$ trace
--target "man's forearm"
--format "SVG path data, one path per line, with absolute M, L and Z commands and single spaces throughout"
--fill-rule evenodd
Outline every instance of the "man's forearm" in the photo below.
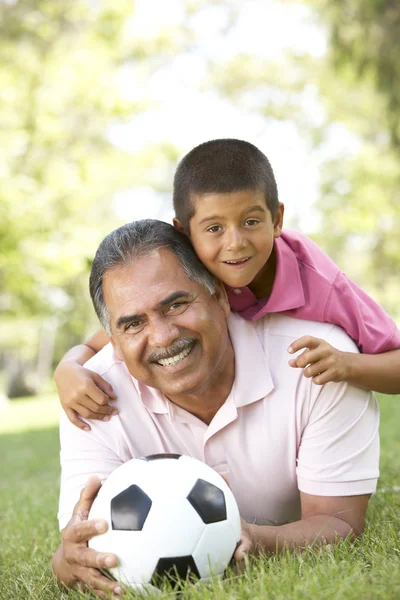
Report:
M 55 575 L 59 583 L 69 588 L 71 588 L 75 586 L 77 582 L 63 556 L 62 545 L 60 545 L 56 551 L 53 557 L 52 562 L 52 568 Z
M 249 525 L 249 534 L 256 549 L 268 553 L 274 553 L 282 551 L 284 549 L 302 549 L 310 545 L 322 545 L 332 542 L 337 539 L 344 539 L 350 534 L 357 535 L 348 523 L 341 519 L 333 516 L 322 515 L 318 515 L 280 526 L 267 526 Z
M 347 353 L 349 368 L 349 376 L 347 379 L 348 383 L 366 389 L 387 394 L 400 394 L 400 349 L 374 355 L 364 354 Z

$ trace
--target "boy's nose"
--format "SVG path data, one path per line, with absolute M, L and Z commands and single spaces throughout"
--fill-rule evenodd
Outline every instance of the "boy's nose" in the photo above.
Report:
M 232 231 L 229 235 L 227 242 L 226 249 L 232 251 L 236 251 L 240 250 L 245 247 L 246 243 L 246 242 L 242 235 L 237 231 Z

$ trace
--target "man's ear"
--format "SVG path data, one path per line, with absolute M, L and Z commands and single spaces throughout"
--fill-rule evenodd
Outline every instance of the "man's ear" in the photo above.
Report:
M 284 209 L 284 205 L 283 203 L 279 203 L 279 207 L 276 214 L 274 221 L 274 236 L 275 238 L 280 237 L 283 225 Z
M 226 289 L 223 283 L 219 280 L 217 280 L 216 285 L 216 290 L 214 295 L 222 309 L 226 317 L 230 314 L 231 310 Z
M 174 228 L 182 233 L 186 234 L 185 229 L 183 225 L 180 221 L 180 220 L 175 217 L 173 219 L 173 224 Z
M 112 345 L 116 356 L 118 360 L 123 361 L 124 361 L 124 357 L 119 346 L 112 336 L 111 335 L 110 340 Z

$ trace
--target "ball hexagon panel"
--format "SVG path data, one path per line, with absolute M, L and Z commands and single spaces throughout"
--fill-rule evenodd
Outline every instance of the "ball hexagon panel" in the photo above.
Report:
M 233 555 L 237 545 L 238 540 L 230 523 L 226 521 L 211 524 L 206 527 L 197 545 L 192 554 L 202 579 L 207 579 L 213 575 L 222 576 Z
M 155 569 L 150 583 L 156 587 L 161 587 L 162 583 L 162 578 L 167 578 L 172 583 L 175 588 L 179 585 L 179 580 L 186 581 L 195 581 L 200 579 L 200 575 L 192 555 L 185 556 L 160 558 Z
M 150 511 L 152 505 L 152 501 L 146 493 L 137 485 L 133 484 L 111 499 L 111 522 L 113 530 L 137 531 L 141 531 Z
M 187 497 L 188 500 L 195 510 L 197 511 L 204 523 L 209 524 L 226 520 L 227 516 L 224 492 L 218 487 L 202 479 L 198 479 Z

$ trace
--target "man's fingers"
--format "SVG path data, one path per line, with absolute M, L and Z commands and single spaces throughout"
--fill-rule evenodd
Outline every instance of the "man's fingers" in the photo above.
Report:
M 91 475 L 88 479 L 84 487 L 81 491 L 79 500 L 75 506 L 73 513 L 73 517 L 77 517 L 81 520 L 86 520 L 88 517 L 90 509 L 97 494 L 101 486 L 101 482 L 100 478 L 96 475 Z
M 107 522 L 104 520 L 98 519 L 100 520 L 86 520 L 73 524 L 63 530 L 63 540 L 65 544 L 71 543 L 76 544 L 84 543 L 95 536 L 107 532 Z M 98 565 L 90 565 L 94 567 Z
M 310 336 L 304 336 L 292 342 L 288 348 L 288 352 L 291 354 L 296 352 L 304 348 L 312 349 L 316 347 L 321 343 L 321 339 Z
M 75 574 L 83 584 L 79 587 L 88 587 L 104 598 L 110 598 L 110 593 L 115 595 L 118 597 L 121 593 L 121 587 L 119 583 L 109 579 L 103 575 L 97 569 L 77 566 L 74 569 Z
M 79 428 L 83 430 L 88 431 L 91 429 L 89 425 L 80 419 L 77 413 L 74 409 L 70 408 L 66 408 L 65 411 L 69 420 L 70 420 L 72 424 Z
M 118 566 L 118 559 L 114 554 L 101 553 L 85 546 L 75 546 L 75 550 L 72 556 L 68 556 L 68 562 L 83 566 L 87 568 L 106 569 Z

